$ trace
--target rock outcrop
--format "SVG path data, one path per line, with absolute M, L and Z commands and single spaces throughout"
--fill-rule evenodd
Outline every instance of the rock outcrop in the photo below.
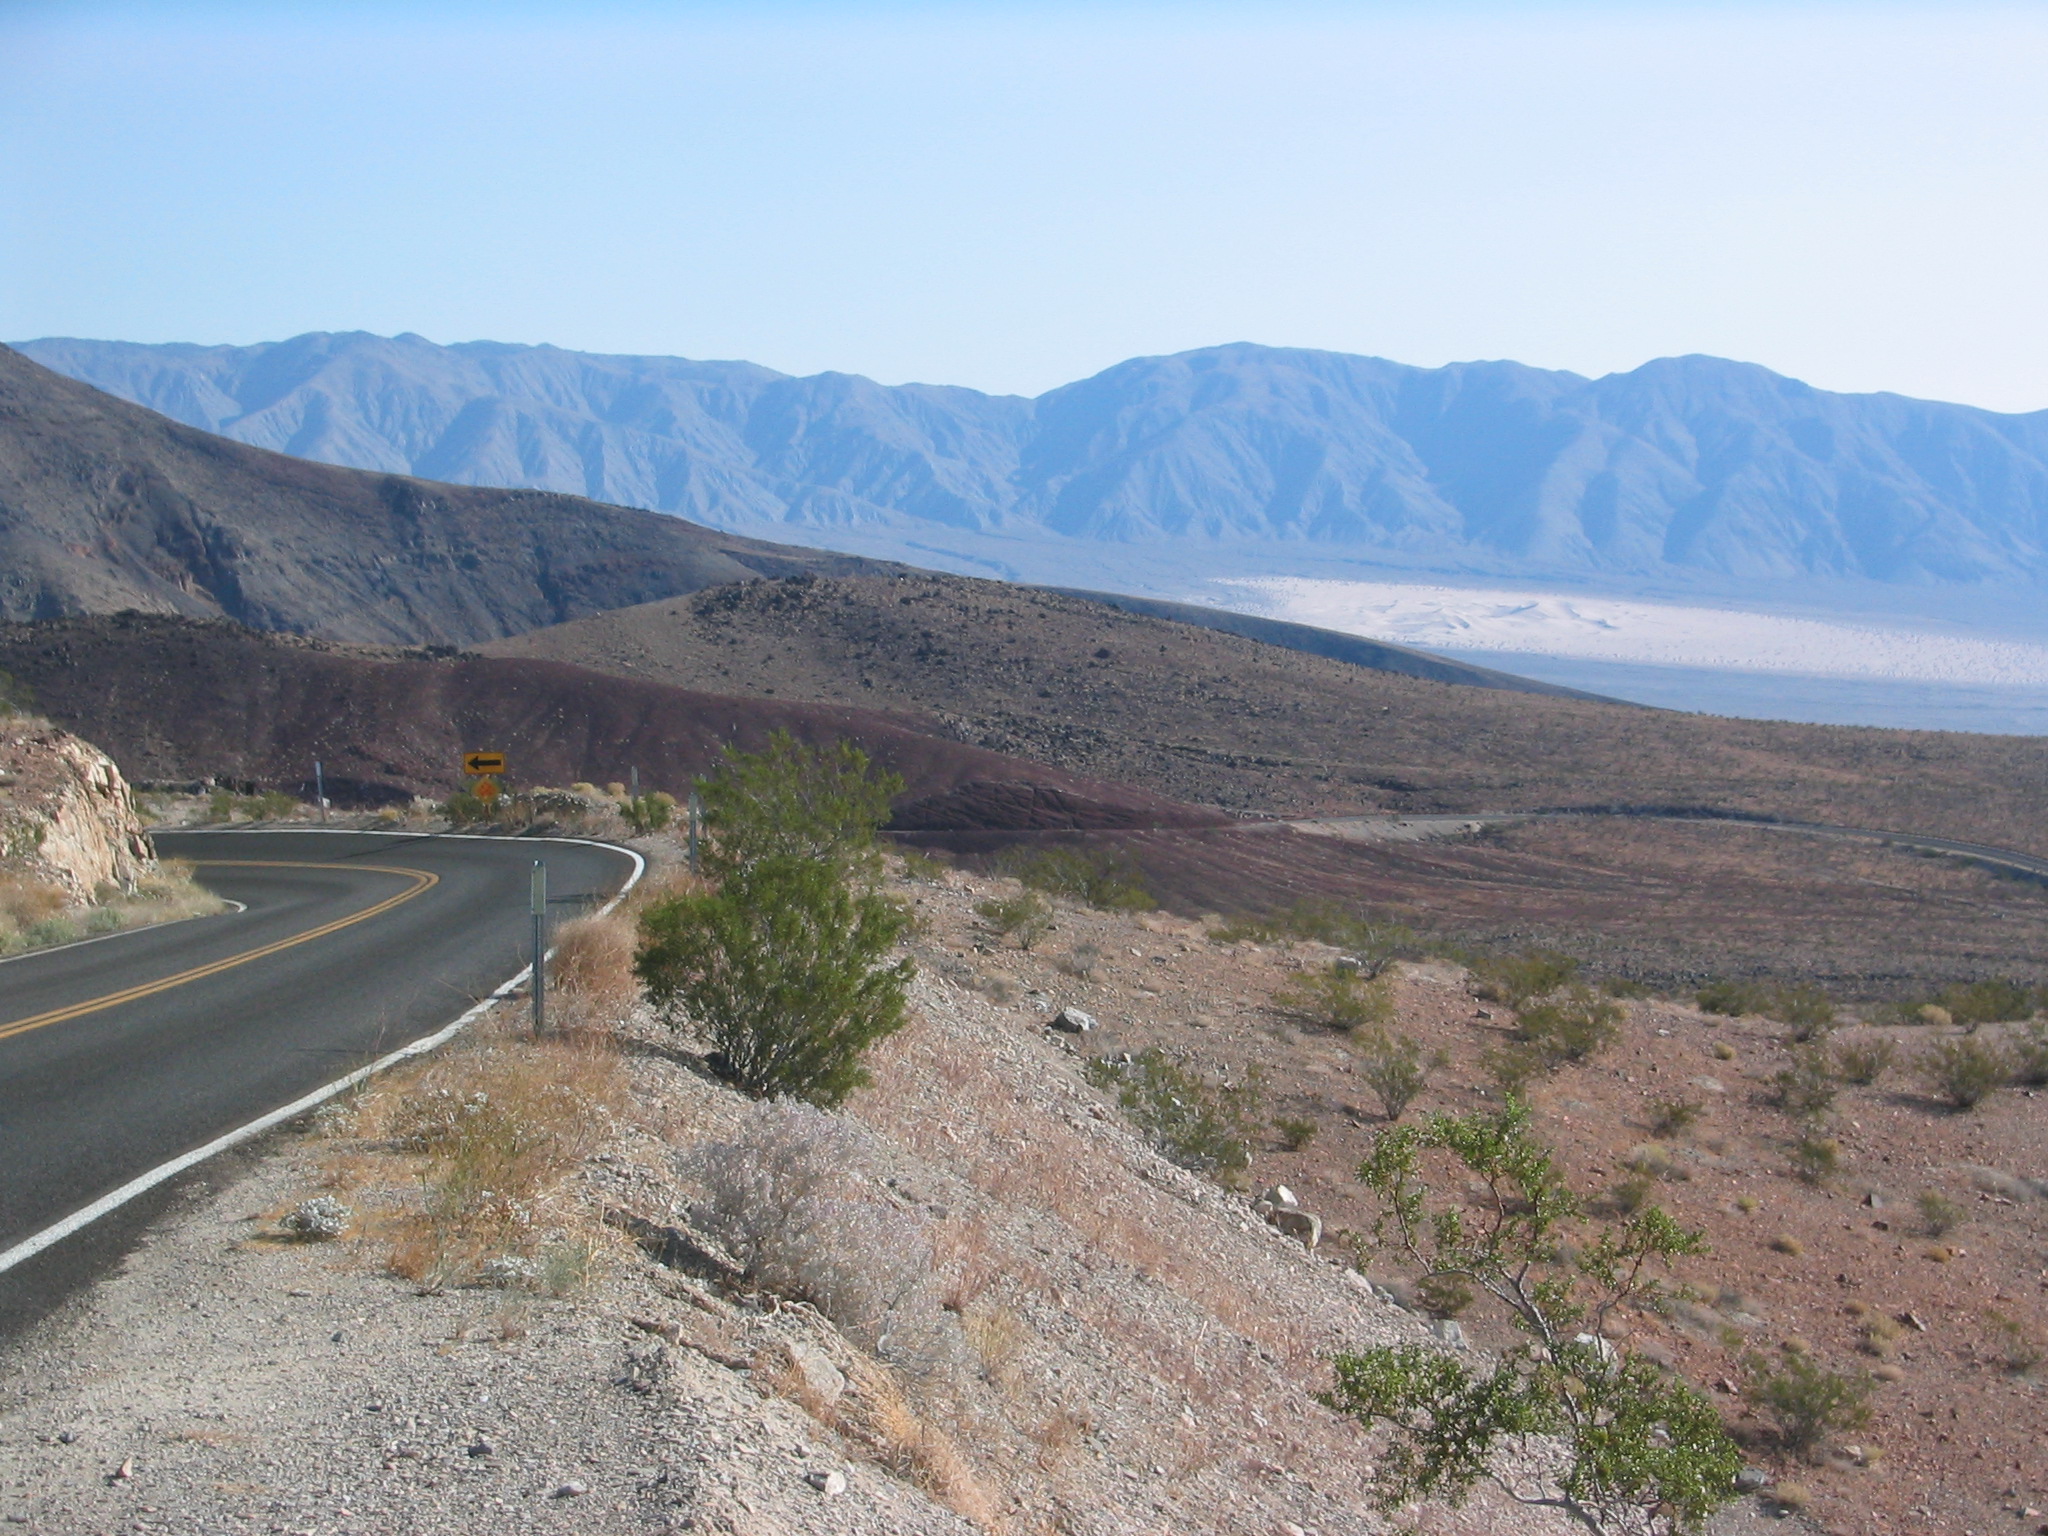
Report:
M 72 902 L 87 902 L 107 886 L 129 889 L 154 866 L 154 852 L 139 817 L 130 788 L 112 758 L 90 743 L 36 718 L 0 719 L 0 870 L 63 891 Z

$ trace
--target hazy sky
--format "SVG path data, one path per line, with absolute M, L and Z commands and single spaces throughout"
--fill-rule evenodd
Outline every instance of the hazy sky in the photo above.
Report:
M 77 4 L 0 0 L 0 335 L 245 342 L 340 328 L 713 357 L 1033 393 L 1134 355 L 1236 340 L 1344 349 L 1426 364 L 1494 356 L 1600 374 L 1665 354 L 1704 351 L 1755 361 L 1834 389 L 1890 389 L 2019 411 L 2048 403 L 2048 6 L 1750 4 L 704 4 Z

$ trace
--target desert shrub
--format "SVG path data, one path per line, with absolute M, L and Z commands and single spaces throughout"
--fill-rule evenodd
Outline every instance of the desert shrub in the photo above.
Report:
M 1791 1051 L 1789 1063 L 1768 1079 L 1767 1098 L 1794 1120 L 1804 1124 L 1818 1123 L 1831 1111 L 1838 1089 L 1827 1060 L 1817 1047 L 1809 1046 Z
M 1273 1122 L 1274 1128 L 1280 1139 L 1284 1149 L 1291 1152 L 1302 1150 L 1313 1140 L 1319 1129 L 1315 1120 L 1304 1117 L 1280 1117 Z
M 1818 1185 L 1826 1183 L 1840 1171 L 1841 1151 L 1839 1141 L 1829 1137 L 1805 1136 L 1793 1145 L 1790 1156 L 1795 1175 L 1806 1182 Z
M 1393 1015 L 1393 998 L 1385 979 L 1367 979 L 1358 969 L 1335 962 L 1325 968 L 1300 974 L 1273 995 L 1274 1007 L 1305 1023 L 1349 1033 L 1364 1027 L 1385 1024 Z
M 1533 1048 L 1521 1043 L 1508 1043 L 1487 1048 L 1480 1055 L 1480 1065 L 1493 1081 L 1497 1093 L 1504 1099 L 1521 1095 L 1529 1083 L 1544 1075 L 1549 1068 L 1543 1057 Z
M 2030 1087 L 2048 1086 L 2048 1026 L 2036 1024 L 2024 1034 L 2013 1038 L 2008 1043 L 2011 1082 L 2017 1086 Z
M 1521 1041 L 1535 1051 L 1547 1067 L 1581 1063 L 1612 1042 L 1618 1036 L 1621 1011 L 1617 1005 L 1582 986 L 1575 986 L 1552 1001 L 1529 1006 L 1520 1012 L 1516 1032 Z
M 1697 993 L 1697 1004 L 1705 1012 L 1726 1016 L 1760 1015 L 1790 1026 L 1794 1040 L 1803 1042 L 1818 1038 L 1833 1026 L 1836 1007 L 1824 990 L 1810 984 L 1775 984 L 1753 979 L 1719 979 L 1708 984 Z
M 1792 1353 L 1778 1363 L 1753 1355 L 1742 1360 L 1743 1396 L 1771 1420 L 1786 1448 L 1809 1460 L 1816 1460 L 1828 1435 L 1861 1429 L 1870 1418 L 1869 1400 L 1875 1385 L 1864 1372 L 1849 1374 L 1830 1371 L 1809 1353 Z
M 1690 1528 L 1732 1497 L 1740 1457 L 1711 1404 L 1639 1355 L 1620 1355 L 1599 1335 L 1615 1307 L 1653 1304 L 1662 1289 L 1652 1269 L 1704 1250 L 1702 1234 L 1680 1228 L 1655 1205 L 1596 1233 L 1586 1230 L 1583 1208 L 1555 1170 L 1551 1153 L 1529 1137 L 1527 1107 L 1517 1099 L 1495 1114 L 1431 1117 L 1421 1125 L 1397 1125 L 1379 1133 L 1358 1174 L 1382 1205 L 1372 1236 L 1433 1279 L 1467 1287 L 1503 1308 L 1525 1340 L 1496 1361 L 1465 1357 L 1426 1346 L 1375 1347 L 1335 1357 L 1336 1388 L 1322 1399 L 1335 1410 L 1393 1432 L 1373 1471 L 1373 1498 L 1385 1510 L 1430 1497 L 1461 1505 L 1481 1478 L 1490 1478 L 1516 1502 L 1561 1510 L 1590 1530 Z M 1554 1437 L 1559 1459 L 1544 1482 L 1505 1467 L 1495 1453 L 1534 1434 Z M 1456 1202 L 1435 1204 L 1425 1163 L 1442 1160 L 1487 1190 L 1476 1216 Z
M 855 889 L 833 863 L 818 859 L 774 854 L 728 874 L 716 892 L 673 896 L 644 911 L 635 970 L 671 1026 L 694 1019 L 710 1041 L 712 1066 L 736 1086 L 757 1097 L 788 1095 L 821 1105 L 835 1105 L 869 1079 L 860 1059 L 870 1046 L 904 1026 L 906 989 L 915 971 L 910 960 L 886 958 L 908 924 L 903 910 L 874 891 Z
M 728 746 L 716 771 L 696 783 L 709 840 L 701 854 L 702 870 L 715 880 L 770 859 L 822 860 L 847 875 L 871 876 L 878 869 L 877 832 L 889 817 L 891 799 L 902 790 L 902 779 L 893 773 L 873 773 L 867 753 L 843 739 L 821 749 L 801 745 L 785 731 L 776 731 L 759 753 L 745 753 Z
M 784 1100 L 755 1104 L 732 1139 L 691 1149 L 680 1158 L 683 1171 L 703 1188 L 704 1198 L 691 1212 L 694 1222 L 727 1247 L 751 1283 L 776 1295 L 813 1304 L 859 1344 L 887 1359 L 924 1356 L 941 1321 L 928 1235 L 922 1222 L 904 1211 L 860 1196 L 875 1157 L 872 1143 L 850 1121 L 806 1104 Z
M 1486 957 L 1475 961 L 1471 968 L 1474 994 L 1485 1000 L 1501 1002 L 1519 1011 L 1528 1004 L 1564 988 L 1576 979 L 1581 965 L 1575 958 L 1555 951 L 1531 950 L 1511 955 Z
M 1008 851 L 996 861 L 999 869 L 1034 890 L 1082 902 L 1098 909 L 1117 911 L 1145 911 L 1158 906 L 1137 867 L 1125 853 L 1063 846 Z
M 1833 1057 L 1833 1073 L 1842 1082 L 1857 1086 L 1867 1086 L 1876 1082 L 1896 1061 L 1896 1047 L 1890 1039 L 1876 1038 L 1862 1041 L 1837 1044 Z
M 1704 1105 L 1695 1100 L 1680 1098 L 1654 1100 L 1649 1109 L 1649 1125 L 1654 1135 L 1667 1137 L 1681 1134 L 1698 1121 L 1704 1112 Z
M 986 900 L 975 905 L 975 912 L 997 933 L 1014 938 L 1022 950 L 1030 951 L 1052 927 L 1052 911 L 1047 902 L 1036 892 L 1028 889 L 1013 897 Z
M 2048 1348 L 2039 1332 L 2021 1320 L 1991 1309 L 1986 1316 L 2006 1369 L 2014 1375 L 2030 1375 L 2048 1358 Z
M 778 731 L 760 754 L 727 750 L 717 772 L 698 783 L 713 844 L 703 867 L 720 882 L 714 891 L 683 890 L 643 908 L 635 970 L 671 1026 L 693 1019 L 709 1038 L 711 1065 L 740 1089 L 759 1097 L 786 1095 L 829 1107 L 869 1079 L 860 1061 L 868 1046 L 903 1027 L 912 962 L 886 958 L 910 923 L 905 911 L 873 888 L 881 867 L 875 837 L 900 779 L 870 776 L 867 756 L 847 743 L 811 750 Z
M 1379 1100 L 1388 1121 L 1397 1121 L 1405 1110 L 1426 1087 L 1431 1077 L 1449 1064 L 1448 1055 L 1442 1051 L 1427 1052 L 1414 1038 L 1374 1029 L 1358 1043 L 1359 1073 Z
M 897 852 L 902 878 L 913 883 L 941 885 L 950 866 L 944 859 L 931 852 L 914 848 L 899 848 Z
M 1428 1274 L 1411 1288 L 1416 1306 L 1433 1317 L 1447 1319 L 1458 1317 L 1471 1307 L 1478 1297 L 1472 1286 L 1457 1276 L 1445 1274 Z
M 1924 1051 L 1916 1064 L 1925 1083 L 1958 1110 L 1971 1110 L 2012 1079 L 2012 1063 L 2004 1051 L 1982 1039 L 1966 1036 L 1941 1041 Z
M 1220 944 L 1246 940 L 1263 943 L 1321 942 L 1346 951 L 1375 973 L 1390 960 L 1419 957 L 1423 952 L 1422 940 L 1409 928 L 1398 924 L 1379 922 L 1329 901 L 1304 901 L 1282 911 L 1256 916 L 1241 916 L 1210 931 L 1209 937 Z
M 1251 1074 L 1234 1084 L 1214 1084 L 1184 1058 L 1155 1046 L 1133 1057 L 1094 1058 L 1084 1068 L 1090 1083 L 1113 1094 L 1133 1125 L 1173 1161 L 1194 1171 L 1232 1180 L 1248 1167 L 1262 1087 Z
M 636 797 L 628 797 L 619 805 L 619 813 L 630 829 L 642 835 L 662 830 L 668 826 L 673 819 L 677 804 L 675 797 L 663 791 L 655 791 Z
M 602 917 L 581 917 L 564 924 L 554 933 L 549 978 L 550 1018 L 567 1027 L 602 1027 L 618 1022 L 631 1008 L 637 995 L 633 930 L 631 924 L 615 914 Z
M 1917 1196 L 1916 1204 L 1923 1230 L 1931 1237 L 1945 1236 L 1966 1220 L 1970 1213 L 1966 1207 L 1936 1192 L 1928 1191 Z
M 1070 946 L 1067 951 L 1056 959 L 1055 966 L 1064 974 L 1079 980 L 1092 980 L 1100 968 L 1103 958 L 1101 948 L 1093 943 L 1081 942 Z
M 1652 990 L 1647 984 L 1632 978 L 1618 975 L 1607 975 L 1599 981 L 1599 989 L 1603 995 L 1621 1000 L 1643 999 L 1653 996 Z
M 496 819 L 497 809 L 495 802 L 483 800 L 468 789 L 451 794 L 443 804 L 442 812 L 451 824 L 458 827 L 478 824 Z
M 2036 1010 L 2036 995 L 2033 989 L 2010 979 L 1993 978 L 1948 986 L 1930 1002 L 1945 1011 L 1955 1024 L 1971 1025 L 2029 1019 Z

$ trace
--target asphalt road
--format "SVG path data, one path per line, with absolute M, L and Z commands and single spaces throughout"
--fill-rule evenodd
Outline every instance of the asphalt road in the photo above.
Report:
M 548 864 L 551 910 L 556 920 L 616 893 L 634 867 L 629 855 L 604 847 L 545 841 L 304 832 L 224 831 L 159 834 L 160 853 L 194 861 L 200 882 L 247 909 L 0 962 L 0 1254 L 125 1183 L 442 1027 L 520 970 L 527 961 L 529 874 L 536 857 Z M 100 1249 L 88 1229 L 0 1276 L 0 1326 L 83 1278 L 65 1248 Z

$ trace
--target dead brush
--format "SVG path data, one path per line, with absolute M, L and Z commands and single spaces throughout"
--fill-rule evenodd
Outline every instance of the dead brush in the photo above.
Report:
M 555 938 L 550 966 L 550 999 L 562 1028 L 601 1029 L 615 1026 L 631 1011 L 641 992 L 634 970 L 635 936 L 632 922 L 618 911 L 606 915 L 578 918 L 561 926 Z
M 542 1219 L 544 1203 L 571 1171 L 609 1140 L 628 1091 L 616 1053 L 589 1038 L 534 1040 L 481 1039 L 415 1075 L 396 1076 L 374 1090 L 358 1111 L 357 1128 L 416 1158 L 417 1203 L 396 1220 L 389 1268 L 408 1279 L 435 1288 L 472 1280 L 488 1258 L 530 1254 L 550 1224 Z

